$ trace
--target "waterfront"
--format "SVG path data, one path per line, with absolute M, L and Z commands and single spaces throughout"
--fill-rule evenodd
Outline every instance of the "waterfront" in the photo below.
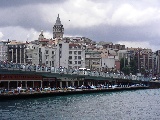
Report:
M 0 102 L 0 114 L 1 120 L 19 120 L 23 119 L 30 120 L 30 119 L 35 120 L 47 120 L 45 119 L 52 120 L 92 120 L 98 120 L 96 119 L 103 120 L 144 120 L 159 120 L 160 118 L 159 108 L 160 98 L 160 89 L 146 89 L 144 90 L 127 91 L 115 92 L 108 92 L 88 94 L 71 95 L 65 96 L 58 96 L 42 98 L 37 99 L 17 100 L 2 102 Z

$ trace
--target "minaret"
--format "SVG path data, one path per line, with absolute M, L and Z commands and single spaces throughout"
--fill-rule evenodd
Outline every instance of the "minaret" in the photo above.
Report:
M 44 39 L 43 31 L 42 29 L 38 39 L 40 41 Z
M 58 38 L 63 38 L 64 30 L 63 25 L 62 25 L 59 17 L 59 13 L 55 24 L 53 28 L 53 39 Z

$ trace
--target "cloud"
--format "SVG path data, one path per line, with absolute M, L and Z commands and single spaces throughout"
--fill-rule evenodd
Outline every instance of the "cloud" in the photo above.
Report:
M 123 0 L 119 1 L 115 0 L 69 0 L 59 0 L 61 1 L 53 0 L 33 0 L 28 2 L 28 0 L 6 0 L 0 2 L 0 14 L 1 18 L 0 25 L 0 30 L 3 34 L 2 39 L 14 39 L 24 41 L 37 39 L 39 34 L 41 30 L 44 30 L 44 34 L 46 34 L 46 38 L 52 38 L 52 30 L 56 20 L 58 14 L 60 14 L 61 21 L 64 26 L 64 36 L 82 36 L 87 37 L 95 41 L 100 41 L 102 40 L 115 43 L 126 43 L 129 47 L 128 43 L 132 43 L 131 45 L 137 44 L 141 46 L 142 43 L 144 47 L 155 49 L 158 49 L 159 40 L 160 36 L 160 22 L 160 4 L 159 0 L 151 0 L 153 1 L 143 0 L 135 1 Z
M 32 1 L 24 0 L 2 0 L 0 3 L 1 3 L 0 6 L 1 8 L 16 7 L 28 5 L 44 4 L 49 4 L 54 3 L 55 4 L 59 4 L 63 2 L 65 2 L 65 0 L 37 0 L 39 1 L 35 0 L 30 0 Z
M 0 39 L 2 39 L 4 35 L 2 34 L 4 33 L 0 32 Z
M 120 6 L 113 14 L 111 20 L 110 18 L 110 23 L 114 25 L 118 25 L 131 26 L 142 26 L 155 21 L 159 19 L 160 19 L 160 15 L 158 14 L 160 11 L 160 9 L 154 8 L 149 7 L 149 8 L 142 9 L 138 9 L 132 5 L 128 4 L 124 4 Z

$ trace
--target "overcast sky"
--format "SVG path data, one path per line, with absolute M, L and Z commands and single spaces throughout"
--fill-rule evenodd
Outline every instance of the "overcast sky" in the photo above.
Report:
M 126 47 L 133 47 L 150 48 L 154 51 L 156 50 L 160 50 L 160 0 L 0 0 L 0 40 L 8 40 L 6 39 L 21 41 L 31 41 L 37 39 L 39 34 L 42 29 L 46 38 L 53 38 L 52 30 L 57 18 L 58 14 L 60 15 L 61 22 L 64 26 L 64 36 L 81 36 L 89 38 L 95 41 L 105 41 L 112 42 L 117 45 L 117 43 L 126 45 Z

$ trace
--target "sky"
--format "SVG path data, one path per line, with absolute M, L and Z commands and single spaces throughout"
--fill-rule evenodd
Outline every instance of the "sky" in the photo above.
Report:
M 0 0 L 0 17 L 1 15 L 0 24 L 0 40 L 7 40 L 28 41 L 32 41 L 37 39 L 42 29 L 46 38 L 52 38 L 53 36 L 52 31 L 58 15 L 59 14 L 62 23 L 64 27 L 64 36 L 82 37 L 86 37 L 92 40 L 97 42 L 101 41 L 112 42 L 115 44 L 122 44 L 128 47 L 135 47 L 148 48 L 154 50 L 152 51 L 160 50 L 160 0 Z

